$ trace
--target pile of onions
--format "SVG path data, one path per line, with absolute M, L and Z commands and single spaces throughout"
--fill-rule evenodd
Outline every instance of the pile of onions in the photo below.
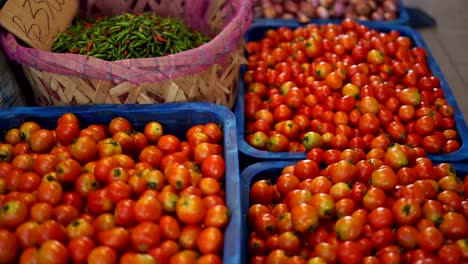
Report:
M 373 20 L 386 21 L 395 20 L 398 16 L 398 4 L 397 0 L 255 0 L 254 14 L 256 18 L 269 18 L 296 19 L 303 24 L 313 18 L 330 19 L 337 19 L 350 18 L 360 20 Z

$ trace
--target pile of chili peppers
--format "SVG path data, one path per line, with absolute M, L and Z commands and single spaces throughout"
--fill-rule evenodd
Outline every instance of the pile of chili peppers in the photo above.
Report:
M 163 18 L 151 13 L 137 14 L 126 13 L 121 15 L 113 17 L 83 18 L 75 18 L 66 31 L 59 34 L 55 39 L 51 49 L 53 52 L 62 53 L 71 53 L 91 56 L 105 60 L 112 61 L 124 59 L 139 58 L 147 58 L 164 56 L 195 48 L 211 40 L 200 33 L 191 29 L 181 20 L 173 18 Z

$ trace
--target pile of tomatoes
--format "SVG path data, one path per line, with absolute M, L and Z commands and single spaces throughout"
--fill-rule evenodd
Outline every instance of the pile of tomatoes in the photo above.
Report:
M 293 29 L 284 27 L 266 30 L 264 39 L 247 42 L 248 62 L 243 78 L 246 87 L 245 102 L 245 138 L 248 144 L 258 149 L 275 152 L 304 151 L 317 147 L 336 149 L 357 148 L 368 150 L 375 147 L 385 148 L 392 142 L 420 148 L 430 154 L 449 153 L 460 149 L 461 142 L 456 130 L 453 107 L 448 104 L 439 80 L 429 69 L 426 50 L 420 47 L 414 47 L 410 38 L 395 30 L 386 33 L 377 31 L 346 18 L 341 24 L 311 24 Z
M 224 231 L 230 221 L 230 212 L 225 202 L 224 179 L 226 170 L 223 155 L 223 132 L 216 123 L 191 126 L 183 139 L 165 132 L 162 124 L 156 121 L 148 122 L 141 131 L 136 130 L 128 119 L 118 116 L 104 124 L 83 125 L 74 113 L 65 113 L 58 118 L 54 128 L 48 129 L 33 121 L 23 122 L 19 127 L 8 129 L 0 146 L 0 263 L 35 263 L 39 264 L 96 263 L 222 263 Z
M 388 149 L 382 159 L 351 150 L 355 155 L 343 157 L 321 169 L 316 161 L 309 159 L 300 160 L 279 170 L 278 177 L 271 176 L 269 180 L 257 180 L 252 182 L 249 194 L 250 206 L 247 213 L 249 232 L 248 243 L 249 263 L 286 263 L 290 264 L 321 263 L 468 263 L 468 177 L 464 177 L 464 181 L 459 181 L 453 167 L 448 163 L 433 164 L 427 157 L 415 155 L 414 150 L 397 145 Z

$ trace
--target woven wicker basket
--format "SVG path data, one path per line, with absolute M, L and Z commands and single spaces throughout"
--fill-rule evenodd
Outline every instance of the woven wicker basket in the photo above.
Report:
M 214 38 L 208 43 L 192 50 L 159 58 L 133 59 L 109 62 L 80 55 L 45 52 L 21 46 L 10 33 L 2 33 L 0 40 L 10 58 L 21 64 L 35 94 L 36 103 L 41 106 L 54 105 L 97 104 L 129 104 L 133 103 L 144 104 L 193 101 L 211 102 L 233 108 L 237 93 L 236 85 L 240 66 L 244 61 L 242 36 L 249 26 L 252 18 L 251 1 L 233 0 L 204 0 L 208 7 L 205 14 L 190 13 L 191 8 L 186 8 L 184 0 L 101 0 L 83 0 L 81 10 L 83 16 L 114 15 L 126 12 L 137 12 L 152 11 L 161 16 L 179 17 L 195 28 Z

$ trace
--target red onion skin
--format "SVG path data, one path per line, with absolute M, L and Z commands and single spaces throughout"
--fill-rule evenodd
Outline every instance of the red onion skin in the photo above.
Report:
M 332 14 L 332 16 L 336 18 L 342 18 L 345 12 L 345 6 L 343 2 L 341 1 L 336 1 L 336 2 L 333 7 Z
M 294 19 L 297 17 L 293 14 L 289 13 L 284 13 L 282 16 L 283 19 Z
M 300 12 L 299 10 L 298 15 L 299 17 L 299 13 L 303 13 L 301 14 L 304 15 L 308 17 L 310 17 L 314 16 L 315 12 L 315 8 L 310 2 L 304 1 L 302 2 L 300 2 L 299 9 L 300 7 Z
M 388 21 L 395 20 L 397 17 L 397 13 L 395 12 L 384 12 L 384 19 Z
M 341 19 L 344 18 L 349 18 L 363 20 L 395 20 L 398 16 L 398 4 L 397 0 L 254 0 L 255 6 L 253 10 L 255 17 L 273 18 L 296 19 L 301 22 L 309 21 L 310 18 L 317 17 L 322 19 L 335 18 Z
M 395 1 L 389 0 L 385 0 L 384 2 L 383 0 L 382 6 L 385 11 L 393 12 L 397 12 L 398 10 L 397 3 Z
M 284 6 L 286 11 L 293 13 L 297 13 L 299 9 L 299 8 L 298 4 L 290 0 L 286 0 Z
M 383 11 L 379 11 L 378 10 L 374 11 L 371 15 L 371 19 L 373 20 L 380 21 L 384 20 L 384 15 Z
M 273 6 L 271 5 L 269 6 L 265 6 L 263 7 L 263 11 L 264 17 L 269 19 L 274 18 L 278 15 L 277 14 Z
M 303 13 L 304 12 L 299 11 L 297 14 L 297 18 L 300 23 L 306 23 L 310 21 L 310 17 Z
M 282 14 L 284 12 L 284 8 L 283 5 L 279 4 L 275 4 L 274 6 L 275 10 L 277 13 L 278 14 Z
M 328 10 L 324 7 L 323 6 L 319 6 L 317 9 L 317 16 L 322 19 L 327 19 L 329 18 L 329 14 Z

